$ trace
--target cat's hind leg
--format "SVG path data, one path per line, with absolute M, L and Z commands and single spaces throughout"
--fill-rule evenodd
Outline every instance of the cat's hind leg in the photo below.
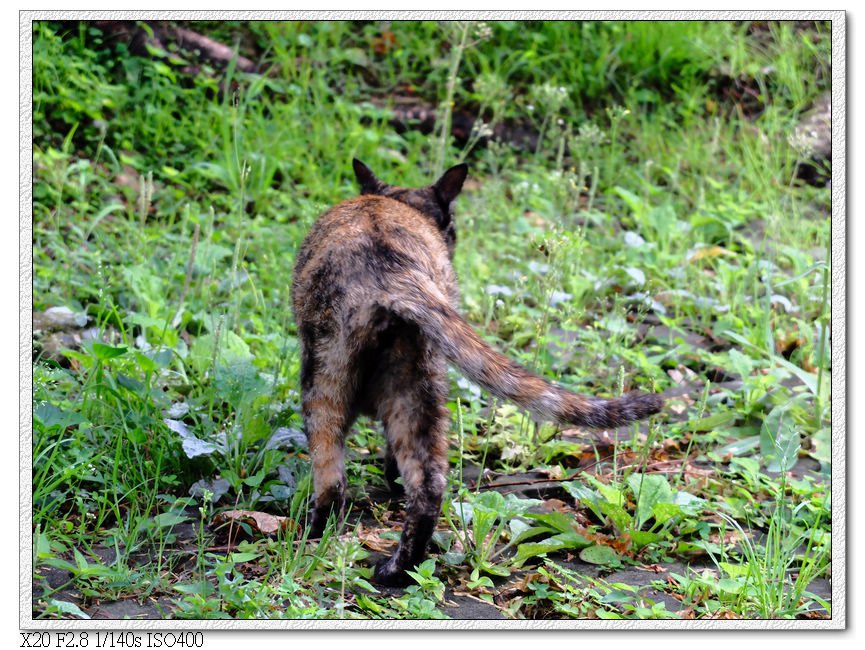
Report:
M 424 559 L 429 541 L 439 518 L 448 469 L 448 433 L 450 422 L 450 413 L 445 405 L 447 391 L 446 376 L 443 372 L 425 372 L 422 367 L 413 381 L 399 387 L 391 386 L 379 405 L 379 413 L 385 427 L 390 452 L 402 478 L 406 496 L 406 513 L 404 526 L 397 550 L 393 556 L 378 563 L 373 578 L 381 585 L 404 586 L 412 582 L 405 570 L 413 568 Z
M 301 378 L 302 410 L 312 463 L 314 498 L 308 537 L 313 538 L 321 537 L 329 516 L 333 513 L 340 519 L 344 512 L 346 481 L 345 475 L 344 446 L 346 434 L 351 424 L 351 398 L 352 388 L 347 364 L 335 355 L 328 355 L 327 350 L 331 347 L 326 340 L 317 344 L 316 338 L 308 331 L 301 330 Z

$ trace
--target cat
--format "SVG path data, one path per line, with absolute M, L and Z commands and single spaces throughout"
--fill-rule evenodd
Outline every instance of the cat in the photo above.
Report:
M 659 395 L 633 391 L 611 400 L 577 395 L 526 370 L 485 343 L 457 311 L 459 289 L 451 262 L 457 239 L 453 208 L 469 171 L 465 163 L 449 168 L 434 184 L 419 189 L 386 185 L 362 162 L 354 158 L 352 166 L 362 194 L 334 206 L 316 221 L 296 254 L 291 298 L 300 342 L 302 411 L 312 462 L 314 501 L 310 518 L 310 538 L 320 537 L 330 513 L 342 514 L 345 504 L 344 440 L 353 421 L 362 413 L 382 421 L 386 437 L 385 476 L 394 491 L 407 493 L 405 523 L 396 552 L 376 565 L 373 579 L 381 585 L 404 586 L 412 582 L 406 572 L 422 561 L 439 516 L 448 468 L 448 361 L 459 367 L 466 376 L 496 396 L 507 399 L 551 422 L 599 428 L 620 426 L 661 411 L 663 400 Z

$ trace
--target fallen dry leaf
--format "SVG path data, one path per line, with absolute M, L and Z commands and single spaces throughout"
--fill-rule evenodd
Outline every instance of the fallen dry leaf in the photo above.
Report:
M 243 510 L 230 510 L 215 514 L 212 524 L 218 526 L 234 522 L 243 522 L 264 535 L 274 535 L 281 530 L 292 529 L 297 526 L 297 523 L 287 517 L 277 516 L 262 512 Z
M 593 525 L 591 519 L 587 516 L 583 510 L 577 510 L 573 512 L 574 520 L 578 526 L 584 529 L 588 528 Z
M 738 531 L 732 530 L 725 531 L 723 538 L 723 545 L 728 546 L 736 543 L 742 540 L 742 536 Z M 708 537 L 708 541 L 714 544 L 721 544 L 722 539 L 720 533 L 711 533 Z
M 567 503 L 558 499 L 553 498 L 544 500 L 540 507 L 545 513 L 558 512 L 566 513 L 571 511 L 571 509 Z
M 630 535 L 626 533 L 620 536 L 608 536 L 601 533 L 593 532 L 589 529 L 579 526 L 575 526 L 574 531 L 589 541 L 599 545 L 607 546 L 613 549 L 620 555 L 624 555 L 630 557 L 634 557 L 634 552 L 631 550 L 632 542 Z
M 689 406 L 684 400 L 680 399 L 670 399 L 667 403 L 666 408 L 673 413 L 677 415 L 681 415 L 688 410 Z
M 388 552 L 392 551 L 396 543 L 394 540 L 382 538 L 380 535 L 380 529 L 376 528 L 367 528 L 361 523 L 352 531 L 351 536 L 356 538 L 360 541 L 362 545 L 371 550 L 377 552 Z
M 523 593 L 530 593 L 531 591 L 529 585 L 535 583 L 549 583 L 549 579 L 537 572 L 529 572 L 511 584 L 511 589 Z

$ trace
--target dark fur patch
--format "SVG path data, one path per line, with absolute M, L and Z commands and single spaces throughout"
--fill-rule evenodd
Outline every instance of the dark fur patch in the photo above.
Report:
M 302 390 L 310 390 L 315 374 L 315 354 L 314 350 L 315 342 L 315 330 L 310 324 L 302 324 L 299 328 L 300 339 L 301 343 L 301 363 L 300 372 L 301 386 Z

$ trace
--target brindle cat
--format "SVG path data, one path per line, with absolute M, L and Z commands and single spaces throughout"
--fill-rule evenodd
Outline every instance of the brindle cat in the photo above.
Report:
M 315 503 L 311 518 L 310 537 L 320 537 L 330 511 L 342 513 L 345 503 L 344 439 L 357 414 L 368 414 L 382 421 L 387 438 L 386 475 L 392 489 L 400 491 L 396 479 L 401 475 L 407 496 L 405 524 L 396 553 L 375 566 L 375 581 L 387 585 L 405 585 L 410 581 L 405 571 L 422 561 L 440 512 L 448 465 L 447 361 L 456 364 L 467 376 L 493 394 L 509 400 L 549 421 L 592 427 L 616 427 L 658 412 L 664 402 L 659 395 L 631 392 L 614 399 L 591 398 L 572 393 L 529 372 L 487 345 L 458 313 L 458 288 L 451 262 L 456 240 L 452 206 L 468 173 L 465 163 L 451 168 L 432 186 L 415 189 L 390 186 L 380 181 L 367 166 L 355 159 L 352 164 L 363 194 L 331 208 L 314 225 L 297 254 L 292 294 L 302 353 L 301 380 L 303 414 L 312 456 Z

